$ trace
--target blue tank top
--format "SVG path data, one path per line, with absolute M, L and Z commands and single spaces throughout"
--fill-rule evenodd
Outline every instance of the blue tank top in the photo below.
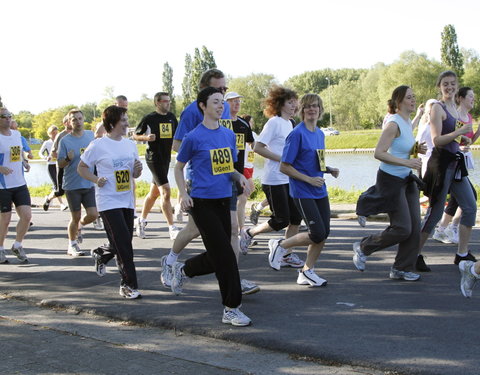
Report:
M 443 103 L 439 103 L 442 107 L 444 110 L 446 114 L 446 119 L 442 121 L 442 126 L 441 135 L 452 133 L 455 129 L 457 121 L 457 119 L 450 114 L 447 109 L 445 104 Z M 452 153 L 456 153 L 459 149 L 459 144 L 455 141 L 453 141 L 449 143 L 440 147 Z
M 406 159 L 410 159 L 410 153 L 415 143 L 415 139 L 413 135 L 411 120 L 405 121 L 398 113 L 389 117 L 388 122 L 395 122 L 399 129 L 400 135 L 393 140 L 388 152 L 392 155 L 399 158 Z M 407 177 L 411 173 L 411 168 L 404 166 L 400 166 L 381 162 L 380 169 L 388 174 L 403 178 Z

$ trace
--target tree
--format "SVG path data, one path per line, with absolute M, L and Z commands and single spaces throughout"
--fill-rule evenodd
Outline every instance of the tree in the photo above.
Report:
M 142 118 L 147 114 L 152 112 L 156 109 L 153 103 L 153 99 L 148 97 L 147 95 L 143 95 L 141 100 L 129 103 L 128 114 L 129 122 L 130 126 L 137 126 Z
M 473 50 L 463 51 L 465 66 L 465 70 L 463 78 L 463 82 L 465 86 L 473 88 L 472 89 L 478 96 L 480 92 L 480 58 L 477 52 Z M 480 106 L 476 105 L 471 112 L 474 117 L 480 116 Z
M 185 108 L 189 103 L 193 101 L 192 98 L 193 97 L 192 92 L 191 82 L 192 66 L 192 62 L 191 55 L 187 53 L 185 57 L 185 74 L 182 83 L 183 106 Z
M 441 48 L 441 59 L 442 63 L 457 74 L 460 79 L 464 73 L 463 61 L 463 57 L 459 50 L 457 42 L 457 35 L 455 29 L 453 25 L 450 24 L 445 26 L 441 34 L 442 39 Z
M 35 139 L 36 138 L 45 140 L 48 139 L 47 130 L 50 125 L 56 125 L 59 129 L 63 129 L 63 117 L 67 114 L 70 109 L 78 107 L 72 105 L 69 105 L 45 111 L 37 115 L 35 115 L 32 121 L 32 127 Z
M 205 66 L 202 60 L 202 57 L 198 48 L 195 48 L 194 55 L 192 63 L 191 80 L 191 90 L 193 98 L 196 98 L 198 94 L 199 90 L 199 86 L 198 85 L 200 81 L 202 75 L 205 70 L 204 69 Z
M 173 70 L 168 63 L 169 62 L 165 62 L 162 77 L 162 90 L 170 94 L 171 102 L 171 112 L 175 114 L 176 116 L 176 106 L 174 93 L 173 78 Z
M 83 112 L 84 116 L 84 121 L 90 123 L 96 121 L 97 116 L 100 116 L 101 114 L 97 109 L 97 103 L 93 102 L 88 102 L 90 103 L 86 103 L 81 106 L 80 105 L 80 110 Z
M 27 128 L 31 129 L 34 116 L 31 112 L 27 111 L 21 111 L 15 115 L 15 119 L 17 122 L 19 127 L 23 128 Z
M 203 71 L 206 71 L 213 68 L 216 68 L 217 66 L 213 55 L 213 51 L 208 50 L 207 46 L 202 46 L 202 54 L 201 52 L 202 65 Z

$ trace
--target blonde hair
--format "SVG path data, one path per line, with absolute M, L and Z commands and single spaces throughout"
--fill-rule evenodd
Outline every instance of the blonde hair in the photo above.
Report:
M 50 136 L 53 132 L 53 131 L 57 130 L 58 132 L 58 127 L 55 125 L 51 125 L 47 130 L 47 134 Z

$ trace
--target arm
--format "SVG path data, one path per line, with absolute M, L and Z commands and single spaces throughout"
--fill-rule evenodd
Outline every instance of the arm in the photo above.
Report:
M 421 159 L 403 159 L 394 156 L 387 152 L 393 141 L 399 134 L 399 130 L 397 124 L 394 122 L 388 122 L 384 130 L 383 131 L 375 149 L 374 157 L 379 160 L 389 164 L 395 165 L 404 166 L 414 169 L 421 169 Z
M 185 182 L 183 171 L 186 164 L 182 162 L 177 161 L 174 168 L 174 172 L 175 180 L 177 185 L 179 197 L 179 202 L 183 211 L 187 210 L 188 208 L 193 207 L 193 201 L 186 191 L 186 187 Z
M 480 136 L 480 122 L 477 129 L 477 130 L 474 135 L 472 139 L 472 144 L 476 142 L 476 141 Z
M 466 125 L 466 124 L 450 133 L 442 135 L 441 133 L 442 129 L 442 122 L 446 116 L 445 112 L 442 107 L 438 103 L 433 105 L 430 118 L 431 134 L 433 142 L 436 147 L 440 147 L 446 145 L 451 142 L 455 140 L 458 136 L 469 133 L 473 127 L 470 125 Z
M 38 150 L 38 155 L 43 159 L 48 161 L 49 159 L 49 155 L 44 155 L 44 152 L 47 150 L 46 145 L 48 141 L 44 141 L 39 151 Z
M 182 141 L 180 140 L 174 139 L 172 145 L 172 150 L 178 153 L 179 150 L 182 143 Z
M 295 169 L 291 164 L 285 162 L 281 162 L 280 167 L 280 172 L 281 172 L 292 178 L 305 182 L 311 185 L 316 187 L 320 187 L 323 186 L 325 180 L 321 177 L 311 177 L 304 174 Z
M 134 134 L 133 137 L 135 140 L 145 142 L 151 142 L 155 141 L 156 137 L 156 135 L 154 134 L 145 135 L 145 134 L 140 135 L 138 134 Z
M 424 112 L 424 104 L 421 104 L 417 109 L 416 115 L 412 121 L 412 125 L 413 129 L 417 127 L 422 116 Z
M 248 197 L 251 193 L 250 187 L 247 180 L 244 175 L 240 174 L 239 172 L 235 170 L 233 174 L 232 172 L 232 179 L 240 184 L 240 185 L 243 189 L 245 194 L 246 194 Z
M 77 170 L 78 174 L 83 178 L 96 184 L 100 187 L 104 186 L 107 180 L 105 177 L 101 177 L 97 176 L 91 172 L 89 166 L 86 164 L 81 160 L 78 165 Z M 65 159 L 60 159 L 63 160 Z
M 281 155 L 276 154 L 268 149 L 266 145 L 263 143 L 259 142 L 255 142 L 253 150 L 260 155 L 268 159 L 279 162 L 281 161 Z

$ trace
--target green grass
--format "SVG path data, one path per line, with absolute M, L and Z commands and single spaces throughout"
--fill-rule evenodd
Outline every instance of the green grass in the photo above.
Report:
M 372 130 L 350 131 L 343 131 L 337 136 L 325 136 L 327 150 L 340 149 L 368 148 L 375 148 L 381 133 L 381 130 L 377 129 Z

